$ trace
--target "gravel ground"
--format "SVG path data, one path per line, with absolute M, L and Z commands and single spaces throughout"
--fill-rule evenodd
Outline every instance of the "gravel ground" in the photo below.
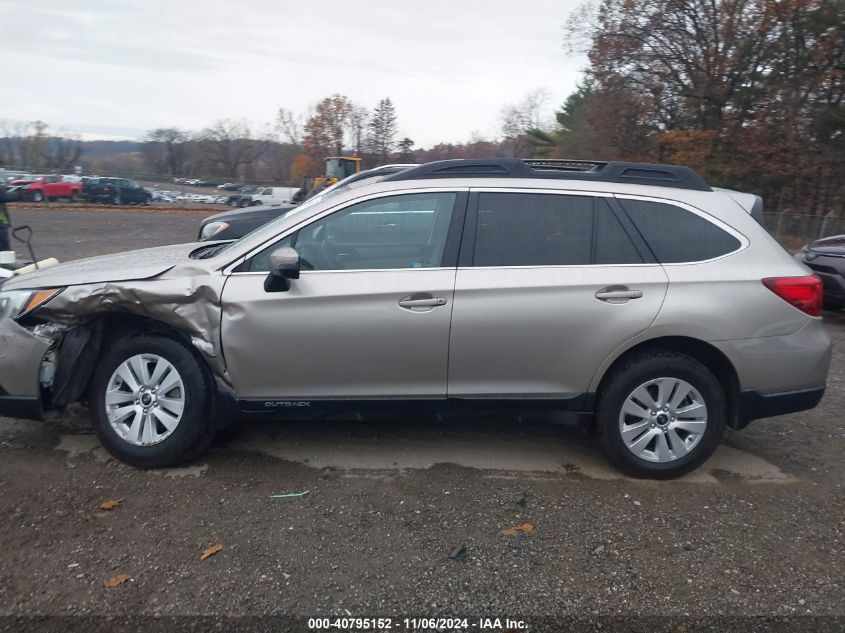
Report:
M 138 630 L 158 624 L 206 626 L 170 616 L 230 616 L 265 615 L 388 617 L 412 616 L 537 617 L 530 630 L 563 630 L 560 618 L 576 618 L 614 630 L 842 630 L 845 619 L 843 466 L 845 357 L 836 352 L 824 402 L 814 411 L 756 422 L 743 432 L 729 434 L 713 459 L 684 480 L 659 483 L 627 479 L 606 465 L 591 443 L 576 432 L 552 426 L 470 421 L 450 425 L 409 420 L 400 424 L 324 423 L 253 423 L 226 432 L 201 459 L 185 468 L 139 471 L 111 460 L 92 437 L 81 405 L 41 423 L 0 418 L 0 616 L 9 631 L 33 620 L 10 620 L 8 616 L 152 616 Z M 199 221 L 196 215 L 19 211 L 14 220 L 34 225 L 40 251 L 65 258 L 192 239 Z M 826 320 L 839 350 L 845 342 L 845 317 L 829 313 Z M 81 620 L 50 620 L 56 629 L 69 630 Z M 121 573 L 132 579 L 112 589 L 103 584 Z M 223 550 L 201 561 L 202 551 L 219 543 Z M 114 510 L 99 509 L 105 500 L 123 500 Z M 299 497 L 271 498 L 274 494 L 307 492 Z M 238 630 L 252 630 L 248 621 L 236 621 Z M 306 630 L 292 623 L 273 630 Z M 525 526 L 510 537 L 500 530 Z

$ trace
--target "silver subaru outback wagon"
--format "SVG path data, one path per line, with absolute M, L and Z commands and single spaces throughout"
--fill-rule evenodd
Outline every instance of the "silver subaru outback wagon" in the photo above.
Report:
M 831 343 L 821 323 L 821 281 L 786 253 L 759 224 L 762 203 L 753 195 L 711 188 L 696 172 L 678 166 L 607 162 L 507 160 L 443 161 L 420 166 L 329 199 L 307 204 L 236 241 L 170 246 L 77 261 L 8 280 L 0 289 L 0 414 L 38 419 L 45 411 L 80 399 L 88 402 L 93 428 L 104 446 L 123 462 L 142 467 L 166 466 L 196 457 L 228 420 L 253 416 L 310 419 L 383 415 L 400 422 L 407 413 L 535 412 L 552 419 L 582 423 L 599 438 L 607 457 L 627 474 L 666 479 L 693 470 L 711 455 L 727 427 L 739 430 L 755 419 L 813 408 L 824 393 Z

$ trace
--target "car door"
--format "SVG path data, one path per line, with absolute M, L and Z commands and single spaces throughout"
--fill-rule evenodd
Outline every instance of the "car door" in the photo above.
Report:
M 143 201 L 143 190 L 137 182 L 132 180 L 125 180 L 125 187 L 123 190 L 124 201 L 135 203 Z
M 223 293 L 222 342 L 226 363 L 238 397 L 260 407 L 273 400 L 353 399 L 362 400 L 445 398 L 448 357 L 448 341 L 458 246 L 468 194 L 450 190 L 376 196 L 353 203 L 324 215 L 254 253 L 228 277 Z M 264 291 L 271 253 L 282 245 L 297 248 L 303 269 L 285 292 Z
M 611 196 L 558 191 L 474 190 L 471 195 L 466 231 L 457 273 L 451 334 L 448 395 L 457 398 L 520 398 L 575 400 L 587 391 L 591 378 L 605 357 L 624 341 L 649 327 L 658 313 L 667 289 L 667 278 Z

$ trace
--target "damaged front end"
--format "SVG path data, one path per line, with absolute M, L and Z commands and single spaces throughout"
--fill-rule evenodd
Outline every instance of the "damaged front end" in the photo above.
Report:
M 99 346 L 91 344 L 93 338 L 99 335 L 98 327 L 73 327 L 63 324 L 48 322 L 28 327 L 6 318 L 0 325 L 0 345 L 3 351 L 0 355 L 0 412 L 6 416 L 40 420 L 46 410 L 61 407 L 82 398 L 86 389 L 96 363 L 95 351 Z
M 99 361 L 109 346 L 122 337 L 145 334 L 156 334 L 178 338 L 191 345 L 204 361 L 220 392 L 231 391 L 231 385 L 220 348 L 220 297 L 225 277 L 205 267 L 204 262 L 188 259 L 189 245 L 180 245 L 185 255 L 179 264 L 159 260 L 157 271 L 150 262 L 151 251 L 137 251 L 148 256 L 143 263 L 153 276 L 140 279 L 106 280 L 91 273 L 93 266 L 77 266 L 77 271 L 70 270 L 76 262 L 53 269 L 54 274 L 36 273 L 18 278 L 9 292 L 9 283 L 3 284 L 1 296 L 11 297 L 18 301 L 18 294 L 23 294 L 27 278 L 52 282 L 49 296 L 44 294 L 40 303 L 23 312 L 17 304 L 11 307 L 10 313 L 0 315 L 0 415 L 41 420 L 45 411 L 85 399 Z M 26 289 L 30 297 L 49 291 Z M 75 280 L 73 272 L 86 273 Z

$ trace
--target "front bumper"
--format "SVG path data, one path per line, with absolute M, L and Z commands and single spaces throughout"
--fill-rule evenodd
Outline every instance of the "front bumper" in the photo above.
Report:
M 44 415 L 41 397 L 24 397 L 4 395 L 0 395 L 0 416 L 15 418 L 34 420 L 42 420 Z
M 34 335 L 11 319 L 3 319 L 0 323 L 0 415 L 40 420 L 43 416 L 39 378 L 41 363 L 51 343 Z

